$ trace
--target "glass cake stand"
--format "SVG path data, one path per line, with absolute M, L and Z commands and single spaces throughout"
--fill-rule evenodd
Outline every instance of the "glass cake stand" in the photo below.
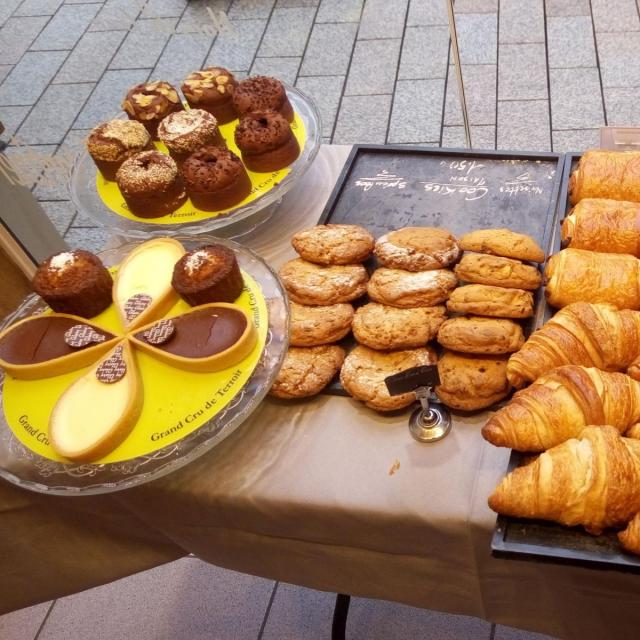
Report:
M 289 100 L 294 110 L 304 123 L 306 130 L 306 142 L 299 156 L 291 166 L 290 172 L 279 182 L 252 201 L 222 214 L 211 213 L 213 217 L 198 221 L 168 224 L 147 222 L 143 219 L 133 220 L 124 217 L 114 212 L 103 202 L 96 188 L 96 177 L 97 169 L 86 148 L 76 157 L 70 180 L 69 189 L 73 203 L 78 211 L 85 213 L 101 225 L 110 228 L 119 235 L 127 237 L 144 238 L 178 233 L 199 234 L 215 232 L 220 237 L 238 237 L 251 231 L 268 220 L 282 198 L 307 170 L 313 161 L 320 147 L 321 131 L 321 122 L 319 113 L 312 99 L 298 89 L 285 84 Z M 117 117 L 125 117 L 123 113 Z
M 246 420 L 266 395 L 280 368 L 288 345 L 288 310 L 285 293 L 276 275 L 261 258 L 250 250 L 232 241 L 208 236 L 188 237 L 176 235 L 188 251 L 206 243 L 215 242 L 230 247 L 236 254 L 240 268 L 254 278 L 261 288 L 268 310 L 269 326 L 265 345 L 259 362 L 245 385 L 227 407 L 198 429 L 177 442 L 147 455 L 116 463 L 61 463 L 43 457 L 29 449 L 18 440 L 6 422 L 4 411 L 0 411 L 0 476 L 12 483 L 29 490 L 56 495 L 83 495 L 113 492 L 145 483 L 177 470 L 207 452 L 232 433 Z M 34 294 L 27 298 L 17 310 L 2 323 L 1 329 L 16 321 L 44 310 L 47 305 Z M 106 267 L 118 265 L 132 249 L 139 245 L 142 241 L 129 241 L 113 249 L 107 250 L 99 254 Z M 4 386 L 4 372 L 0 371 L 0 385 Z

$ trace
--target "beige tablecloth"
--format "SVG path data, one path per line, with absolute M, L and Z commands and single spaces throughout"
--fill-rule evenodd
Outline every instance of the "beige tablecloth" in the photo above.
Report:
M 456 418 L 453 432 L 442 442 L 424 446 L 409 438 L 406 415 L 382 417 L 346 398 L 324 396 L 291 404 L 267 399 L 244 425 L 212 451 L 173 475 L 131 490 L 95 498 L 50 498 L 28 494 L 0 482 L 0 605 L 4 611 L 116 578 L 171 559 L 185 550 L 217 565 L 323 590 L 394 600 L 432 609 L 478 616 L 492 621 L 568 638 L 592 639 L 636 637 L 640 622 L 640 611 L 635 607 L 640 577 L 616 572 L 493 558 L 489 547 L 496 516 L 486 507 L 486 498 L 505 471 L 509 452 L 491 447 L 480 438 L 478 418 Z M 286 199 L 282 207 L 256 240 L 246 240 L 277 266 L 291 254 L 286 239 L 294 230 L 314 224 L 348 149 L 325 146 L 307 178 Z

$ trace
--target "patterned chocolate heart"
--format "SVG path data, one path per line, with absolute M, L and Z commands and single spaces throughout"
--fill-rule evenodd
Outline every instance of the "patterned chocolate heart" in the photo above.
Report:
M 137 293 L 127 299 L 124 305 L 124 311 L 127 322 L 131 322 L 143 312 L 152 302 L 152 297 L 147 294 L 141 293 Z
M 106 336 L 97 332 L 93 327 L 85 324 L 78 324 L 69 328 L 64 334 L 64 340 L 67 345 L 76 348 L 82 348 L 87 346 L 92 343 L 100 343 L 105 341 Z
M 171 319 L 165 319 L 158 322 L 144 332 L 143 337 L 149 343 L 155 345 L 160 345 L 166 343 L 173 335 L 175 331 L 175 326 Z
M 100 364 L 96 371 L 96 376 L 99 381 L 108 384 L 114 383 L 123 378 L 126 373 L 127 369 L 126 363 L 123 356 L 123 345 L 118 346 L 110 357 Z

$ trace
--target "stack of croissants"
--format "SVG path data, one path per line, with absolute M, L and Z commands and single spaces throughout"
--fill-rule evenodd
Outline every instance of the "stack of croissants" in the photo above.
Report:
M 589 151 L 583 155 L 569 182 L 569 199 L 573 208 L 561 225 L 562 250 L 549 258 L 545 269 L 547 302 L 561 311 L 528 338 L 521 349 L 510 357 L 507 366 L 508 381 L 518 389 L 510 403 L 493 414 L 481 432 L 490 443 L 539 456 L 526 456 L 527 463 L 508 474 L 489 498 L 489 506 L 498 513 L 510 516 L 551 520 L 567 526 L 581 526 L 595 535 L 607 528 L 621 529 L 617 535 L 624 549 L 640 555 L 640 259 L 640 152 Z

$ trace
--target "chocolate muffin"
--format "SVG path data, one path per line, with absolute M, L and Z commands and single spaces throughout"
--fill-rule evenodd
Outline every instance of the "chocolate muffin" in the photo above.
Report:
M 46 259 L 37 269 L 32 282 L 33 289 L 54 311 L 89 318 L 96 316 L 111 304 L 113 280 L 109 272 L 97 256 L 87 251 L 79 249 L 56 254 Z
M 126 160 L 121 166 L 116 175 L 116 181 L 130 211 L 137 216 L 147 218 L 154 218 L 163 216 L 176 210 L 185 202 L 187 198 L 182 179 L 174 160 L 158 151 L 154 150 L 137 154 Z
M 233 104 L 239 117 L 251 112 L 257 111 L 272 110 L 281 113 L 291 123 L 294 118 L 294 113 L 282 83 L 274 78 L 263 76 L 257 76 L 245 80 L 238 84 L 233 95 Z
M 187 193 L 193 205 L 202 210 L 213 211 L 226 209 L 243 200 L 250 194 L 252 187 L 249 177 L 240 159 L 233 153 L 227 149 L 209 146 L 200 149 L 189 156 L 182 166 L 182 173 Z
M 232 73 L 226 69 L 218 67 L 211 67 L 198 71 L 192 72 L 185 80 L 181 88 L 190 107 L 204 110 L 210 113 L 217 119 L 219 124 L 224 124 L 232 121 L 238 117 L 233 104 L 232 97 L 238 84 Z
M 161 120 L 171 113 L 183 110 L 183 105 L 175 88 L 166 81 L 155 81 L 147 83 L 138 84 L 130 89 L 122 103 L 122 107 L 130 119 L 139 121 L 143 124 L 153 139 L 157 139 L 157 129 Z
M 247 168 L 256 172 L 269 172 L 281 169 L 289 165 L 298 157 L 300 150 L 298 142 L 292 132 L 289 124 L 280 113 L 273 111 L 256 111 L 243 116 L 235 131 L 235 141 L 242 154 L 242 158 Z
M 193 306 L 214 302 L 234 302 L 242 292 L 244 284 L 235 254 L 232 250 L 223 245 L 214 244 L 201 247 L 182 256 L 174 268 L 172 280 L 173 287 L 187 303 Z

